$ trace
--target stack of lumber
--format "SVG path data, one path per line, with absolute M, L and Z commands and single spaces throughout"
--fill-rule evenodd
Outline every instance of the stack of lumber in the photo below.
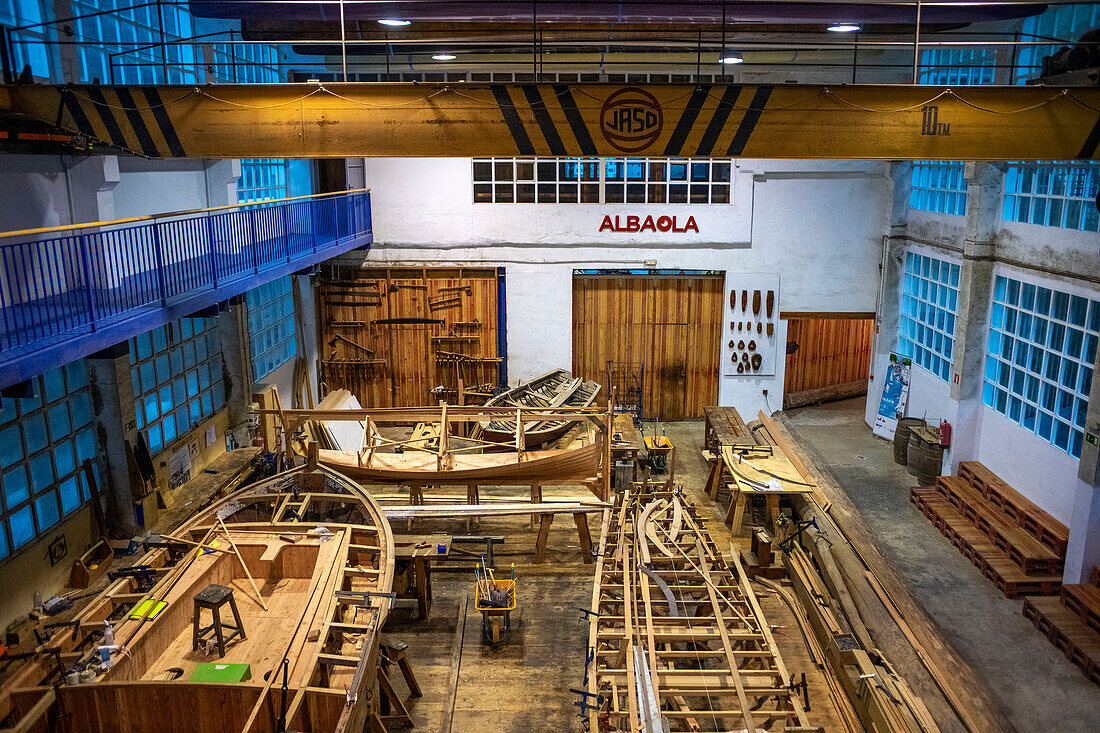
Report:
M 934 487 L 914 487 L 910 493 L 910 499 L 952 543 L 965 556 L 1009 598 L 1025 595 L 1054 595 L 1060 588 L 1068 535 L 1066 528 L 978 462 L 961 462 L 959 476 L 940 476 Z
M 1024 600 L 1023 614 L 1074 664 L 1093 682 L 1100 683 L 1100 588 L 1091 583 L 1063 585 L 1059 598 L 1028 598 Z

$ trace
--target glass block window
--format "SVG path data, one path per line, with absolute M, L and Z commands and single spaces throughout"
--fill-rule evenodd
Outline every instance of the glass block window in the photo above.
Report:
M 196 46 L 188 44 L 161 43 L 161 23 L 163 19 L 164 39 L 170 42 L 194 36 L 192 20 L 185 4 L 169 4 L 139 3 L 132 0 L 72 0 L 73 28 L 78 45 L 77 50 L 80 66 L 81 81 L 89 82 L 97 78 L 103 83 L 132 84 L 179 83 L 199 83 L 204 81 L 200 52 Z M 98 15 L 102 11 L 115 11 Z
M 1038 77 L 1041 72 L 1041 62 L 1043 57 L 1051 55 L 1065 45 L 1071 45 L 1087 30 L 1100 26 L 1100 3 L 1082 3 L 1081 4 L 1052 6 L 1042 13 L 1024 19 L 1021 30 L 1020 39 L 1024 41 L 1041 41 L 1059 38 L 1059 42 L 1040 46 L 1021 46 L 1017 52 L 1014 71 L 1016 84 L 1023 84 L 1029 79 Z
M 287 161 L 283 159 L 241 159 L 241 177 L 238 182 L 237 194 L 239 203 L 249 203 L 287 197 Z
M 1041 162 L 1012 165 L 1006 172 L 1003 216 L 1005 220 L 1084 231 L 1097 232 L 1100 220 L 1095 204 L 1097 194 L 1100 189 L 1100 163 L 1071 163 Z
M 137 429 L 145 431 L 151 453 L 156 454 L 202 421 L 212 415 L 225 404 L 219 339 L 214 318 L 184 318 L 130 339 L 129 344 L 129 357 L 134 395 Z
M 277 47 L 258 44 L 222 44 L 213 44 L 214 73 L 219 81 L 234 83 L 278 83 L 281 79 L 279 68 L 279 53 Z
M 934 85 L 977 85 L 994 83 L 994 76 L 996 61 L 996 47 L 943 47 L 934 49 L 922 50 L 920 56 L 919 83 Z
M 48 78 L 51 72 L 46 42 L 50 39 L 50 30 L 47 26 L 12 33 L 11 52 L 14 64 L 14 73 L 18 75 L 26 65 L 30 65 L 33 76 Z M 42 0 L 0 0 L 0 24 L 10 27 L 39 24 L 47 20 L 53 13 L 44 13 Z M 45 6 L 52 10 L 52 2 Z
M 990 316 L 990 329 L 983 388 L 983 403 L 1076 458 L 1080 454 L 1100 325 L 1100 302 L 1005 277 L 996 277 Z
M 0 545 L 0 560 L 47 531 L 88 501 L 90 493 L 80 469 L 84 459 L 95 459 L 97 454 L 92 423 L 93 415 L 84 362 L 75 361 L 32 380 L 34 396 L 26 399 L 4 398 L 0 401 Z M 93 463 L 93 472 L 99 481 L 99 466 Z
M 899 329 L 897 348 L 898 353 L 911 358 L 914 363 L 948 382 L 952 362 L 958 304 L 960 266 L 948 261 L 908 252 L 905 259 L 903 279 L 901 285 Z
M 956 215 L 967 215 L 967 186 L 964 163 L 960 161 L 915 161 L 912 168 L 909 206 L 913 209 Z
M 730 204 L 732 164 L 729 159 L 712 159 L 584 158 L 580 159 L 550 158 L 525 159 L 496 158 L 473 160 L 473 199 L 475 203 L 623 203 L 656 204 L 673 203 Z
M 296 356 L 295 326 L 291 276 L 287 276 L 260 286 L 246 293 L 248 324 L 253 380 L 257 381 Z

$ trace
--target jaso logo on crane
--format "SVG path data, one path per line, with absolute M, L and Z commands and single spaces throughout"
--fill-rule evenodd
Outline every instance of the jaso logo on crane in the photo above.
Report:
M 617 150 L 627 153 L 636 153 L 644 150 L 654 143 L 660 135 L 663 127 L 663 114 L 660 104 L 654 96 L 645 90 L 635 87 L 626 87 L 615 92 L 606 99 L 600 114 L 600 129 L 606 141 Z

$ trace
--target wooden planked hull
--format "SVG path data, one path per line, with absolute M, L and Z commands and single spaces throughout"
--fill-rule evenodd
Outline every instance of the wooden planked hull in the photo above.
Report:
M 79 634 L 56 634 L 41 657 L 33 660 L 2 690 L 19 730 L 70 733 L 138 733 L 162 729 L 175 733 L 268 732 L 280 711 L 281 670 L 285 659 L 288 674 L 287 729 L 309 733 L 362 731 L 372 708 L 381 629 L 390 608 L 395 555 L 392 532 L 381 508 L 362 488 L 341 474 L 323 466 L 302 466 L 239 490 L 194 516 L 170 534 L 177 548 L 154 547 L 137 562 L 157 569 L 157 582 L 149 592 L 139 592 L 132 578 L 118 578 L 77 616 Z M 226 646 L 225 657 L 193 649 L 193 597 L 212 583 L 232 588 L 246 634 Z M 94 682 L 48 687 L 54 666 L 49 654 L 56 650 L 96 671 Z M 247 665 L 251 679 L 235 683 L 192 682 L 191 676 L 212 663 Z M 125 649 L 109 668 L 98 668 L 96 651 L 105 618 L 113 619 L 116 643 Z M 132 617 L 134 605 L 143 599 L 165 604 L 153 619 Z M 364 594 L 354 603 L 337 599 L 337 590 Z
M 366 464 L 361 463 L 357 454 L 350 452 L 319 450 L 319 461 L 355 479 L 433 483 L 462 482 L 492 482 L 519 483 L 563 481 L 579 481 L 596 477 L 601 453 L 599 443 L 593 443 L 579 448 L 515 453 L 453 454 L 445 458 L 443 468 L 434 454 L 417 451 L 401 453 L 375 453 Z
M 595 382 L 572 378 L 567 370 L 555 370 L 500 395 L 487 402 L 486 407 L 500 407 L 521 406 L 534 409 L 544 407 L 582 408 L 590 406 L 594 402 L 601 386 Z M 566 432 L 574 422 L 568 421 L 546 421 L 525 425 L 524 436 L 525 446 L 532 447 L 554 440 Z M 497 442 L 510 442 L 516 439 L 516 424 L 514 420 L 496 420 L 482 423 L 482 436 L 485 440 Z

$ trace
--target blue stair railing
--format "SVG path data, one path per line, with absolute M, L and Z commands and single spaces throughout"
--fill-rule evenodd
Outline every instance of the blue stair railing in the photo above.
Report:
M 372 244 L 370 190 L 363 189 L 115 221 L 0 234 L 0 387 L 6 387 L 170 321 L 208 307 L 267 282 L 354 249 Z

